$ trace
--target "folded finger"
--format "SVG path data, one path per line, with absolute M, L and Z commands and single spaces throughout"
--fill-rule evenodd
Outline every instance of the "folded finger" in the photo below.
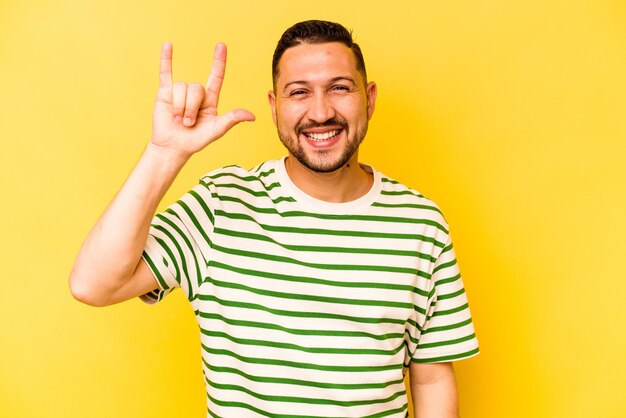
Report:
M 182 118 L 183 116 L 186 103 L 187 89 L 187 84 L 183 82 L 177 82 L 173 85 L 172 94 L 172 113 L 175 121 L 182 122 Z
M 196 120 L 198 111 L 203 101 L 205 94 L 204 88 L 201 84 L 197 83 L 192 84 L 188 85 L 187 89 L 183 123 L 186 126 L 193 126 Z

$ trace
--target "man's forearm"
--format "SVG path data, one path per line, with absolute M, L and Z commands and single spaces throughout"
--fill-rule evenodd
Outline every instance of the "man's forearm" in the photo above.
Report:
M 159 203 L 181 169 L 191 156 L 222 136 L 239 122 L 254 120 L 254 115 L 243 109 L 237 109 L 218 116 L 217 106 L 226 64 L 226 45 L 216 44 L 213 63 L 206 88 L 197 83 L 172 82 L 172 63 L 173 45 L 167 41 L 162 47 L 159 71 L 159 86 L 153 112 L 152 137 L 144 153 L 122 188 L 88 235 L 79 253 L 70 277 L 71 291 L 76 298 L 86 303 L 99 306 L 116 302 L 136 296 L 156 285 L 150 272 L 140 260 L 146 241 L 151 220 Z
M 87 236 L 80 250 L 70 277 L 70 285 L 74 296 L 87 303 L 98 305 L 103 304 L 109 295 L 129 280 L 138 264 L 147 238 L 151 220 L 160 201 L 187 160 L 149 143 L 137 164 L 120 190 Z
M 410 386 L 413 404 L 413 409 L 415 418 L 459 418 L 458 405 L 458 401 L 455 376 L 451 363 L 439 363 L 437 364 L 411 364 Z

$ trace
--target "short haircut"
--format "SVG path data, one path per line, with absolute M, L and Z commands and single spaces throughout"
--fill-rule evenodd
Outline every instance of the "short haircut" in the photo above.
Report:
M 362 75 L 365 84 L 367 84 L 367 77 L 364 59 L 359 45 L 353 41 L 352 32 L 347 29 L 342 25 L 334 22 L 317 20 L 309 20 L 297 23 L 286 30 L 283 34 L 278 42 L 273 55 L 272 66 L 272 73 L 274 88 L 279 74 L 278 68 L 280 60 L 286 50 L 292 47 L 302 44 L 318 44 L 334 42 L 338 42 L 344 44 L 352 50 L 356 61 L 357 69 Z

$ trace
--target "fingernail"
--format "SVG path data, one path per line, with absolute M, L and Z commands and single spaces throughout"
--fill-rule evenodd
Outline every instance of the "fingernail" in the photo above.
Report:
M 184 119 L 184 125 L 189 126 L 193 125 L 192 124 L 192 122 L 191 118 L 187 117 L 185 118 Z
M 177 123 L 181 123 L 182 121 L 182 116 L 178 115 L 177 114 L 174 118 L 174 121 Z

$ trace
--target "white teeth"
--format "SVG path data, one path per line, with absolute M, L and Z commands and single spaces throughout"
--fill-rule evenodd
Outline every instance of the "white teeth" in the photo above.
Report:
M 339 130 L 334 130 L 324 133 L 306 133 L 305 135 L 309 138 L 315 141 L 323 141 L 335 136 L 339 133 Z

